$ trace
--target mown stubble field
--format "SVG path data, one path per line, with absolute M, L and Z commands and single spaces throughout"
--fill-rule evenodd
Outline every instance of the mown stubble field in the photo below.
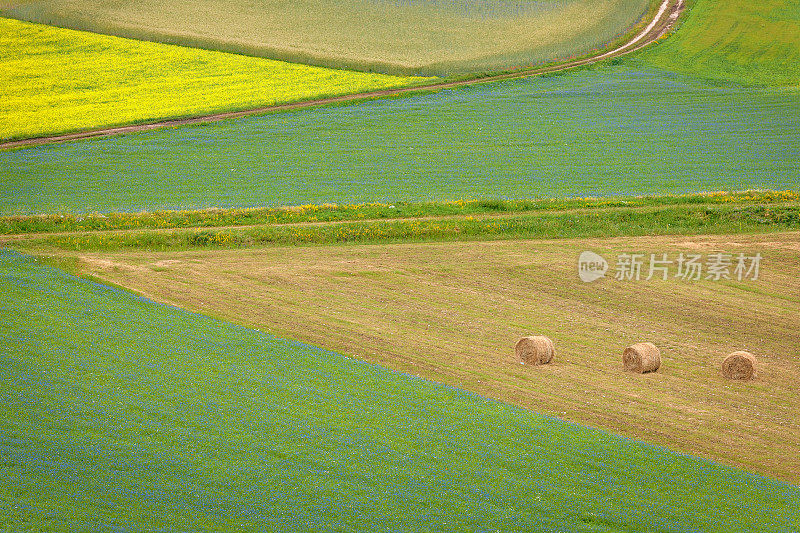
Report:
M 81 254 L 79 264 L 83 273 L 126 287 L 150 298 L 329 349 L 537 411 L 739 467 L 793 483 L 800 482 L 800 423 L 797 419 L 800 340 L 800 231 L 757 235 L 632 237 L 601 239 L 323 246 L 167 252 L 102 252 Z M 758 280 L 613 280 L 615 259 L 622 253 L 666 253 L 673 261 L 681 253 L 700 253 L 705 261 L 713 251 L 763 255 Z M 513 343 L 524 334 L 546 334 L 555 340 L 557 353 L 554 364 L 542 367 L 522 366 L 514 360 Z M 621 352 L 626 345 L 639 341 L 654 341 L 662 350 L 662 367 L 657 374 L 637 375 L 622 372 Z M 752 382 L 730 382 L 720 376 L 720 364 L 725 354 L 743 348 L 759 356 L 758 377 Z M 577 258 L 584 249 L 600 253 L 612 263 L 607 279 L 588 284 L 577 278 Z

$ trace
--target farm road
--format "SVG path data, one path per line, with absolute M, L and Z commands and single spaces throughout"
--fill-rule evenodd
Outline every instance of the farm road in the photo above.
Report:
M 478 78 L 436 83 L 425 85 L 366 92 L 262 107 L 239 111 L 212 114 L 180 119 L 166 120 L 149 123 L 83 131 L 59 135 L 14 140 L 0 143 L 0 150 L 110 136 L 173 127 L 213 122 L 275 112 L 344 103 L 348 103 L 417 92 L 427 92 L 464 86 L 538 75 L 561 71 L 598 62 L 631 53 L 642 48 L 664 36 L 674 25 L 678 17 L 684 8 L 684 0 L 663 0 L 653 19 L 644 29 L 629 40 L 612 50 L 590 57 L 570 61 L 561 64 L 542 67 L 527 68 L 508 73 Z

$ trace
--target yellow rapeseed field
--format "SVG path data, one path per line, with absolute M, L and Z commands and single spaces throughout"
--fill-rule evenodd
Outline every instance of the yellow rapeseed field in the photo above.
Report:
M 21 138 L 133 123 L 172 117 L 248 108 L 325 96 L 353 93 L 412 84 L 423 79 L 327 69 L 245 56 L 113 37 L 0 18 L 0 139 Z

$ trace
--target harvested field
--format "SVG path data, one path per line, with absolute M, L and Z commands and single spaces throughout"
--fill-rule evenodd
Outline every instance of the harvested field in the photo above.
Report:
M 303 341 L 528 408 L 795 483 L 800 482 L 800 423 L 796 416 L 800 403 L 795 389 L 800 376 L 800 318 L 796 312 L 800 299 L 800 232 L 761 235 L 632 237 L 598 239 L 268 248 L 218 251 L 89 253 L 80 255 L 81 271 L 164 302 Z M 601 282 L 582 283 L 577 274 L 577 259 L 582 250 L 592 250 L 613 261 L 622 254 L 668 254 L 670 258 L 700 254 L 706 262 L 715 252 L 764 256 L 758 280 L 662 279 L 660 274 L 645 282 L 647 262 L 641 280 L 614 280 L 614 267 Z M 621 370 L 621 350 L 644 337 L 661 348 L 662 369 L 634 378 Z M 557 341 L 558 358 L 540 368 L 519 364 L 514 355 L 514 342 L 534 330 Z M 762 363 L 755 381 L 727 381 L 718 370 L 725 355 L 740 348 L 758 353 Z
M 396 2 L 389 0 L 307 0 L 288 2 L 273 0 L 243 3 L 232 0 L 167 0 L 159 3 L 137 0 L 122 3 L 105 0 L 46 0 L 21 2 L 8 0 L 0 4 L 0 13 L 16 18 L 140 39 L 153 40 L 330 67 L 404 74 L 440 75 L 461 72 L 494 70 L 578 55 L 600 47 L 622 34 L 643 16 L 652 2 L 648 0 L 575 0 L 431 2 Z

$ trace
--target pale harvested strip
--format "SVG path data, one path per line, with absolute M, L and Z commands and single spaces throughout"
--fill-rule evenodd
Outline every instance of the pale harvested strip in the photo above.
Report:
M 421 79 L 327 69 L 231 54 L 111 37 L 0 18 L 0 117 L 0 139 L 34 136 L 227 110 L 242 109 L 332 95 L 338 95 L 406 85 Z

